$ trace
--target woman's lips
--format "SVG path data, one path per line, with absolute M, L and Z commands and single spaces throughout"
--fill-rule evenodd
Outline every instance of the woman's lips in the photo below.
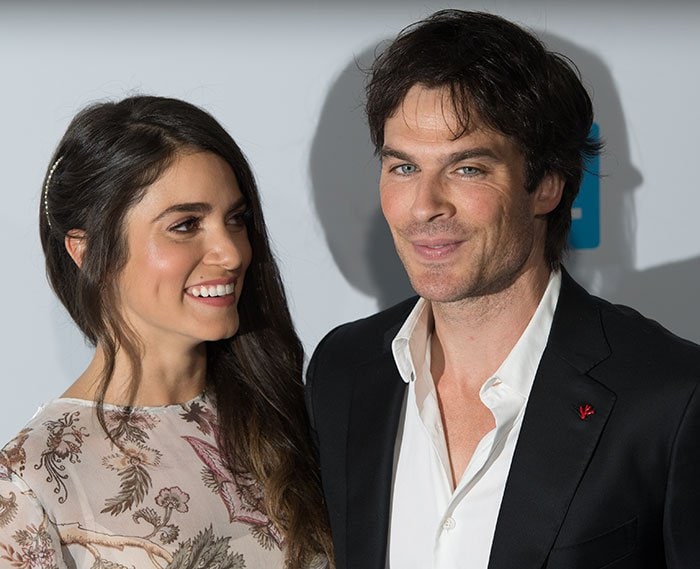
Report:
M 235 292 L 235 283 L 231 283 L 227 284 L 203 285 L 190 287 L 185 291 L 189 294 L 195 297 L 220 297 L 232 294 Z
M 229 279 L 216 279 L 202 282 L 186 288 L 185 291 L 186 295 L 198 302 L 213 306 L 230 306 L 236 302 L 236 279 L 227 278 Z

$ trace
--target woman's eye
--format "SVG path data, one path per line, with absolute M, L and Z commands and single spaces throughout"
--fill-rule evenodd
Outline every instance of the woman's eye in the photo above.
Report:
M 417 171 L 417 167 L 412 164 L 401 164 L 394 167 L 390 170 L 400 175 L 409 175 L 414 173 Z
M 252 212 L 250 209 L 247 209 L 236 212 L 229 217 L 228 222 L 232 227 L 237 228 L 244 228 L 248 222 L 252 219 Z
M 189 233 L 195 231 L 199 228 L 199 218 L 191 217 L 170 226 L 169 230 L 178 233 Z

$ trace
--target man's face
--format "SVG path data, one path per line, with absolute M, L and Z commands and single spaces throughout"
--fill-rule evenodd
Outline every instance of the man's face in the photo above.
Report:
M 460 129 L 448 91 L 416 85 L 410 89 L 402 103 L 385 124 L 380 185 L 382 209 L 392 233 L 397 251 L 418 294 L 434 302 L 451 302 L 501 292 L 527 271 L 548 271 L 544 256 L 545 215 L 559 203 L 562 185 L 556 176 L 546 176 L 533 193 L 526 193 L 524 157 L 514 143 L 502 134 L 479 126 L 478 119 L 470 131 L 455 139 Z

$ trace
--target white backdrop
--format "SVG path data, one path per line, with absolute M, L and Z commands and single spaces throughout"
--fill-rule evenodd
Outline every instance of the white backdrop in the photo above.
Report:
M 533 29 L 552 47 L 575 59 L 593 96 L 597 119 L 608 145 L 601 162 L 602 241 L 599 249 L 575 252 L 567 266 L 594 292 L 635 307 L 682 335 L 700 342 L 700 305 L 696 300 L 700 274 L 698 159 L 700 124 L 700 4 L 692 1 L 638 4 L 632 10 L 620 2 L 500 2 L 370 1 L 335 8 L 320 1 L 244 4 L 237 2 L 123 2 L 106 7 L 87 2 L 0 2 L 0 169 L 2 197 L 0 235 L 2 246 L 0 374 L 3 397 L 0 415 L 0 444 L 12 436 L 43 402 L 60 394 L 82 370 L 91 354 L 46 283 L 36 221 L 43 174 L 53 149 L 75 112 L 88 102 L 140 92 L 180 97 L 205 107 L 219 119 L 244 149 L 257 175 L 276 252 L 279 257 L 298 330 L 309 352 L 330 327 L 387 306 L 410 294 L 379 213 L 376 189 L 377 170 L 362 114 L 363 75 L 356 67 L 368 64 L 377 43 L 392 37 L 404 26 L 442 7 L 481 9 L 501 14 Z

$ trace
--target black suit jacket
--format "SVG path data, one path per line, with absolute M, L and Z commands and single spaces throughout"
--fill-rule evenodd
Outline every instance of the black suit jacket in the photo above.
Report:
M 678 338 L 632 310 L 591 297 L 565 273 L 548 343 L 538 368 L 509 473 L 491 551 L 489 569 L 700 569 L 700 347 Z M 342 326 L 329 333 L 316 349 L 307 373 L 307 402 L 320 459 L 323 484 L 332 527 L 338 569 L 384 569 L 386 560 L 395 442 L 406 389 L 394 363 L 390 343 L 417 300 L 412 299 L 369 318 Z M 578 407 L 589 404 L 596 412 L 582 420 Z

